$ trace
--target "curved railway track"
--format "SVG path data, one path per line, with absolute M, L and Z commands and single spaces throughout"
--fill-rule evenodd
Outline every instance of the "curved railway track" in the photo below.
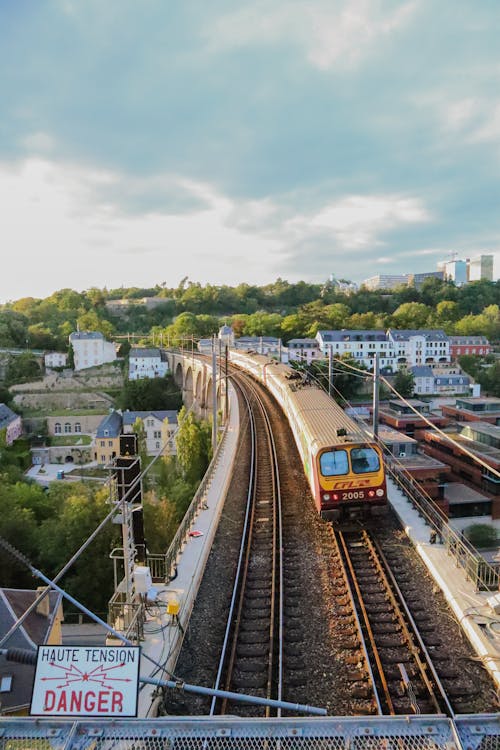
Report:
M 245 400 L 250 421 L 252 441 L 249 487 L 241 545 L 225 636 L 215 685 L 228 691 L 243 692 L 268 699 L 282 700 L 283 674 L 283 599 L 282 526 L 279 472 L 275 445 L 270 422 L 264 403 L 249 378 L 243 375 L 233 376 L 233 381 L 238 384 Z M 213 699 L 210 714 L 231 712 L 240 715 L 271 715 L 269 707 L 244 704 L 228 704 L 227 700 Z
M 359 671 L 360 685 L 357 689 L 367 695 L 371 694 L 379 714 L 445 714 L 452 716 L 453 710 L 413 618 L 380 547 L 368 531 L 339 531 L 335 533 L 346 584 L 346 594 L 350 600 L 357 625 L 358 636 L 353 641 L 353 647 L 360 651 Z

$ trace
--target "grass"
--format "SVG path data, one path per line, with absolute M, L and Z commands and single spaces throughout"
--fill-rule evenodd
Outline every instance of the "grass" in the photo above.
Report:
M 51 446 L 62 446 L 81 445 L 83 446 L 91 444 L 92 440 L 89 435 L 64 435 L 59 436 L 52 436 L 47 440 Z

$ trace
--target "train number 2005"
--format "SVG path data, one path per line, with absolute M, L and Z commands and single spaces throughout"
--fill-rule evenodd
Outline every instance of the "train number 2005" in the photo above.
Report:
M 365 491 L 359 490 L 361 491 L 355 491 L 343 492 L 342 495 L 342 500 L 351 500 L 364 499 L 365 495 Z

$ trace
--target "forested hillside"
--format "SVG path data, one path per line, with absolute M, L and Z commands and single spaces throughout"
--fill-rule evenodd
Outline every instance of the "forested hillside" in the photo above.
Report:
M 223 323 L 231 323 L 237 335 L 263 335 L 280 336 L 285 342 L 294 337 L 314 336 L 319 329 L 362 328 L 443 328 L 448 334 L 467 335 L 485 335 L 493 342 L 500 340 L 500 282 L 476 281 L 459 288 L 450 283 L 431 278 L 426 280 L 421 289 L 405 287 L 390 291 L 370 291 L 364 288 L 353 294 L 342 293 L 332 284 L 289 283 L 282 279 L 263 287 L 241 284 L 236 287 L 205 285 L 184 280 L 175 288 L 167 288 L 165 283 L 149 289 L 98 290 L 94 288 L 81 293 L 65 288 L 44 299 L 24 298 L 0 307 L 0 347 L 66 350 L 70 332 L 76 330 L 99 330 L 109 339 L 131 333 L 142 334 L 150 342 L 153 333 L 156 341 L 174 342 L 186 337 L 203 337 L 211 335 Z M 126 300 L 118 309 L 109 306 L 118 300 Z M 150 308 L 143 300 L 155 298 L 155 306 Z

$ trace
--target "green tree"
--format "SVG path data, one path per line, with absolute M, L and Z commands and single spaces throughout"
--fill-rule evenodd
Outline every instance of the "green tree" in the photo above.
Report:
M 6 368 L 5 383 L 9 386 L 18 383 L 26 382 L 42 377 L 41 368 L 35 356 L 30 352 L 24 352 L 22 354 L 10 357 Z
M 402 329 L 412 329 L 425 328 L 427 324 L 432 311 L 429 307 L 421 303 L 415 302 L 407 302 L 402 304 L 396 309 L 392 315 L 392 326 Z
M 403 368 L 396 373 L 394 380 L 394 387 L 400 396 L 407 398 L 413 396 L 415 384 L 414 380 L 414 376 L 412 372 Z
M 167 410 L 179 410 L 182 404 L 182 395 L 171 374 L 168 374 L 161 378 L 132 380 L 126 381 L 119 398 L 119 408 L 134 411 Z
M 210 423 L 197 420 L 193 413 L 187 412 L 184 407 L 179 411 L 178 420 L 179 427 L 176 436 L 177 462 L 183 477 L 186 481 L 193 484 L 201 480 L 209 464 L 212 452 Z
M 498 541 L 498 535 L 497 531 L 494 527 L 487 524 L 472 524 L 464 529 L 464 535 L 475 548 L 479 549 L 496 548 Z

